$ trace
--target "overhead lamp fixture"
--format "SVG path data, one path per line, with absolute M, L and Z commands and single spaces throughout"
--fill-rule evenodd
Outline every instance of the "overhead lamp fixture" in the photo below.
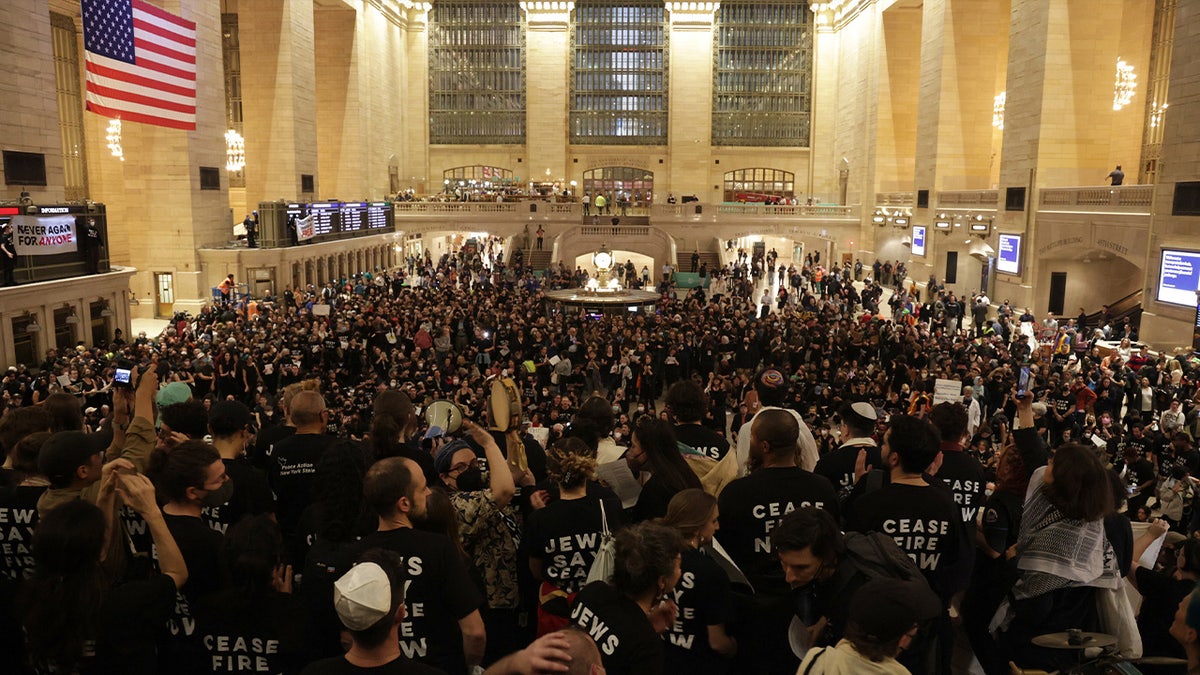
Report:
M 64 303 L 64 308 L 68 310 L 68 314 L 65 319 L 66 324 L 79 324 L 79 319 L 75 313 L 75 308 L 68 303 Z
M 1116 75 L 1113 100 L 1113 110 L 1118 111 L 1131 103 L 1136 89 L 1136 77 L 1133 66 L 1118 57 L 1116 68 Z
M 26 333 L 37 333 L 41 331 L 41 327 L 37 320 L 36 316 L 27 311 L 25 315 L 29 322 L 26 327 Z
M 122 135 L 122 123 L 120 119 L 110 119 L 109 123 L 106 130 L 106 138 L 107 146 L 113 157 L 117 157 L 124 162 L 123 149 L 121 145 Z
M 100 312 L 100 316 L 105 318 L 112 317 L 114 314 L 113 310 L 110 308 L 107 301 L 105 301 L 102 308 Z
M 233 172 L 241 171 L 245 165 L 245 148 L 244 137 L 234 129 L 230 129 L 225 132 L 225 138 L 227 149 L 227 162 L 226 167 L 228 171 Z

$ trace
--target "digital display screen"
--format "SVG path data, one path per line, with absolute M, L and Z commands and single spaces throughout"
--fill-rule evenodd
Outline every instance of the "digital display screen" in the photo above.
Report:
M 388 226 L 388 213 L 392 208 L 390 204 L 386 202 L 375 202 L 367 205 L 366 217 L 367 229 L 386 229 Z
M 912 254 L 920 256 L 924 256 L 926 252 L 926 234 L 927 230 L 925 226 L 914 226 L 912 229 L 911 242 Z
M 998 272 L 1015 275 L 1020 274 L 1021 235 L 1011 234 L 998 234 L 998 252 L 996 266 Z
M 340 217 L 339 232 L 354 232 L 362 229 L 363 225 L 363 221 L 366 213 L 366 203 L 342 203 L 340 209 Z
M 1156 298 L 1161 302 L 1190 307 L 1196 307 L 1198 302 L 1196 292 L 1200 287 L 1200 251 L 1169 249 L 1162 249 Z
M 334 220 L 339 210 L 337 203 L 315 203 L 310 205 L 310 210 L 313 217 L 314 236 L 326 235 L 335 232 L 335 224 Z

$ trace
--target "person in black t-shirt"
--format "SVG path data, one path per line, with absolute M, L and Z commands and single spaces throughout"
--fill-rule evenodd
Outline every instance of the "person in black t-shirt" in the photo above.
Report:
M 933 589 L 946 603 L 958 589 L 952 572 L 960 553 L 963 534 L 961 514 L 948 494 L 927 482 L 922 472 L 937 457 L 940 438 L 935 427 L 928 422 L 908 415 L 892 417 L 890 428 L 885 435 L 881 456 L 883 464 L 890 473 L 890 483 L 857 499 L 847 515 L 847 530 L 861 532 L 881 532 L 893 538 L 897 544 L 920 568 Z
M 928 418 L 940 434 L 942 461 L 936 477 L 944 481 L 951 491 L 956 505 L 960 509 L 963 534 L 960 544 L 964 547 L 961 553 L 958 566 L 961 576 L 959 587 L 964 587 L 969 576 L 974 557 L 976 524 L 985 500 L 986 479 L 984 470 L 979 461 L 964 450 L 963 441 L 966 437 L 968 419 L 966 408 L 959 402 L 945 402 L 935 405 Z
M 49 487 L 49 481 L 37 470 L 37 454 L 41 446 L 52 434 L 48 431 L 40 431 L 24 436 L 11 451 L 14 478 L 19 481 L 16 485 L 0 487 L 0 580 L 18 581 L 32 575 L 34 567 L 32 544 L 35 528 L 38 522 L 37 502 Z
M 786 593 L 787 587 L 770 543 L 769 533 L 786 514 L 796 509 L 809 506 L 825 509 L 837 518 L 838 511 L 837 496 L 828 479 L 796 467 L 797 423 L 789 411 L 772 409 L 763 411 L 755 418 L 750 431 L 750 462 L 753 469 L 750 475 L 731 482 L 720 495 L 721 530 L 717 537 L 734 561 L 743 571 L 758 594 L 777 596 Z
M 651 476 L 643 483 L 643 488 L 633 509 L 633 519 L 638 522 L 663 516 L 672 497 L 680 491 L 689 488 L 701 488 L 701 482 L 680 454 L 670 422 L 644 415 L 637 423 L 632 433 L 631 446 L 624 457 L 635 477 L 647 472 Z
M 296 427 L 296 433 L 279 441 L 268 451 L 267 476 L 278 500 L 277 517 L 286 538 L 295 532 L 299 517 L 310 499 L 312 478 L 321 455 L 338 439 L 325 434 L 328 416 L 324 400 L 320 393 L 313 391 L 301 391 L 294 396 L 290 409 L 291 419 Z
M 59 672 L 119 672 L 132 675 L 150 675 L 157 672 L 154 639 L 169 617 L 176 600 L 176 591 L 188 580 L 188 569 L 156 503 L 154 486 L 144 475 L 119 475 L 112 469 L 102 477 L 96 506 L 85 500 L 70 500 L 43 513 L 34 541 L 35 575 L 24 586 L 16 604 L 29 661 L 41 670 Z M 108 586 L 109 577 L 101 569 L 101 555 L 105 540 L 106 513 L 111 511 L 116 492 L 145 518 L 157 549 L 160 572 L 146 579 Z M 132 463 L 121 467 L 130 471 Z
M 610 675 L 657 675 L 664 672 L 664 641 L 658 636 L 675 623 L 678 617 L 677 606 L 668 598 L 681 577 L 681 541 L 675 530 L 653 523 L 640 523 L 617 533 L 615 541 L 615 565 L 612 582 L 597 581 L 587 585 L 576 597 L 571 608 L 571 621 L 592 637 L 600 651 L 606 672 Z
M 671 501 L 662 524 L 675 529 L 684 541 L 686 547 L 681 555 L 681 576 L 672 597 L 679 610 L 679 618 L 665 633 L 666 662 L 667 670 L 673 673 L 694 673 L 698 675 L 719 675 L 728 671 L 728 659 L 737 652 L 737 643 L 726 630 L 726 623 L 732 620 L 732 598 L 729 578 L 721 567 L 699 547 L 710 543 L 719 526 L 717 500 L 699 488 L 680 491 Z
M 352 675 L 370 673 L 374 675 L 444 675 L 445 671 L 411 660 L 403 653 L 401 635 L 408 610 L 406 606 L 406 582 L 403 571 L 405 563 L 402 557 L 393 551 L 376 548 L 364 552 L 357 563 L 335 583 L 333 603 L 340 620 L 350 634 L 351 646 L 344 656 L 330 658 L 314 662 L 302 671 L 300 675 Z
M 413 520 L 424 518 L 430 489 L 419 466 L 409 458 L 392 457 L 378 461 L 369 469 L 364 480 L 364 498 L 378 518 L 378 529 L 348 550 L 350 560 L 373 547 L 397 552 L 403 560 L 402 571 L 406 579 L 406 601 L 411 614 L 400 625 L 400 648 L 405 657 L 455 673 L 460 673 L 480 663 L 486 646 L 485 628 L 479 609 L 483 603 L 481 595 L 470 578 L 466 565 L 455 544 L 444 535 L 413 529 Z
M 855 466 L 860 450 L 866 450 L 866 462 L 876 467 L 880 465 L 879 450 L 876 442 L 872 437 L 878 417 L 874 406 L 866 402 L 857 402 L 843 407 L 840 413 L 841 425 L 840 446 L 822 456 L 814 469 L 814 473 L 829 480 L 837 491 L 843 503 L 853 489 L 855 482 Z
M 721 434 L 701 424 L 709 408 L 709 401 L 702 388 L 690 379 L 674 383 L 668 390 L 665 401 L 666 408 L 675 421 L 675 434 L 678 442 L 700 455 L 719 461 L 729 452 L 730 444 Z
M 787 645 L 787 625 L 792 612 L 788 585 L 772 545 L 771 532 L 788 513 L 807 507 L 823 509 L 836 519 L 839 510 L 836 493 L 828 480 L 796 467 L 798 424 L 790 410 L 770 409 L 761 412 L 754 418 L 749 435 L 749 457 L 752 473 L 731 483 L 720 493 L 719 504 L 722 526 L 717 538 L 748 579 L 757 595 L 751 604 L 740 609 L 746 620 L 738 632 L 740 649 L 733 667 L 734 672 L 777 673 L 794 673 L 798 664 Z
M 232 494 L 233 485 L 216 450 L 202 441 L 187 441 L 176 446 L 169 452 L 157 449 L 151 456 L 147 470 L 159 494 L 164 500 L 163 517 L 183 556 L 189 570 L 188 582 L 181 588 L 174 614 L 168 626 L 170 634 L 163 656 L 167 664 L 177 669 L 190 662 L 187 656 L 187 640 L 192 638 L 194 628 L 191 607 L 196 601 L 219 590 L 221 586 L 219 554 L 223 535 L 208 526 L 201 517 L 204 506 L 216 506 L 226 503 Z
M 245 460 L 244 455 L 250 436 L 249 426 L 251 421 L 250 411 L 243 403 L 235 401 L 218 401 L 212 405 L 208 417 L 213 446 L 217 449 L 234 489 L 230 501 L 218 506 L 204 506 L 203 518 L 210 527 L 223 533 L 244 516 L 268 513 L 273 515 L 275 508 L 274 497 L 264 472 L 252 466 Z
M 232 583 L 230 587 L 201 600 L 193 607 L 197 626 L 197 653 L 206 670 L 215 673 L 265 672 L 292 675 L 309 659 L 309 617 L 302 600 L 292 594 L 292 568 L 283 564 L 283 540 L 277 524 L 267 514 L 244 518 L 227 530 L 221 557 Z

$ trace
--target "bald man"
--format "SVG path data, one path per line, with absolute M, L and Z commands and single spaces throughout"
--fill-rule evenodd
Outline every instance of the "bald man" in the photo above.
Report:
M 290 418 L 296 429 L 294 434 L 282 439 L 267 449 L 266 470 L 270 484 L 278 499 L 277 517 L 285 538 L 289 539 L 295 534 L 300 515 L 309 502 L 312 480 L 321 455 L 339 439 L 326 434 L 328 412 L 322 395 L 315 391 L 301 391 L 293 397 L 290 408 Z M 292 560 L 298 564 L 303 560 Z

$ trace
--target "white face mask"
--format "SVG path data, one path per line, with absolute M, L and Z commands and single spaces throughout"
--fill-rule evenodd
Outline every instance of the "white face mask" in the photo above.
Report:
M 638 412 L 644 412 L 645 410 L 644 406 L 638 406 Z

